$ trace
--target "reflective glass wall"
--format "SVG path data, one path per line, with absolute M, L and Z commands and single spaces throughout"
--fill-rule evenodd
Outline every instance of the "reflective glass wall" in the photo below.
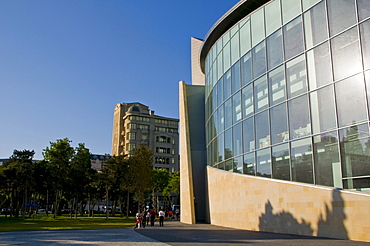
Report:
M 274 0 L 245 17 L 223 35 L 213 46 L 207 55 L 205 64 L 206 82 L 206 108 L 207 152 L 208 165 L 228 171 L 271 178 L 363 191 L 370 191 L 370 136 L 369 132 L 370 78 L 370 0 Z

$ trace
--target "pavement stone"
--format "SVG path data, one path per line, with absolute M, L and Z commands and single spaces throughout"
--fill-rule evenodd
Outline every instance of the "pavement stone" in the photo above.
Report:
M 121 245 L 130 246 L 179 246 L 244 245 L 256 245 L 293 246 L 310 245 L 317 246 L 321 245 L 328 246 L 339 246 L 370 245 L 370 243 L 345 240 L 341 240 L 322 238 L 282 234 L 241 230 L 205 224 L 188 225 L 177 221 L 164 221 L 164 227 L 159 227 L 158 223 L 153 226 L 146 226 L 146 228 L 134 229 L 130 228 L 118 229 L 82 230 L 60 230 L 0 232 L 0 246 L 7 245 L 28 245 L 32 246 L 41 245 L 49 245 L 54 246 L 65 245 L 106 246 L 110 245 L 115 246 Z
M 159 227 L 158 223 L 154 227 L 148 226 L 144 229 L 135 229 L 135 231 L 145 236 L 173 246 L 188 246 L 233 245 L 259 245 L 290 246 L 311 245 L 316 246 L 320 245 L 329 246 L 341 246 L 370 245 L 370 243 L 347 240 L 343 240 L 294 235 L 273 233 L 242 230 L 217 226 L 206 224 L 198 224 L 190 225 L 182 223 L 178 221 L 165 221 L 163 227 Z

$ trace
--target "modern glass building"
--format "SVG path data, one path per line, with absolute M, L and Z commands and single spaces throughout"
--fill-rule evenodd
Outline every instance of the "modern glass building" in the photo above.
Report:
M 181 160 L 180 166 L 182 194 L 181 201 L 183 223 L 195 223 L 200 214 L 206 214 L 206 220 L 212 224 L 246 229 L 370 241 L 370 222 L 361 218 L 370 218 L 370 77 L 370 0 L 241 0 L 221 17 L 209 31 L 201 45 L 196 45 L 192 48 L 193 80 L 191 86 L 180 81 L 180 138 Z M 197 184 L 205 183 L 204 193 L 205 201 L 202 207 Z M 193 132 L 204 128 L 205 139 Z M 203 99 L 204 104 L 194 103 L 199 97 Z M 194 70 L 195 65 L 199 63 L 199 71 Z M 203 150 L 204 158 L 199 158 Z M 204 121 L 200 120 L 202 112 Z
M 220 169 L 250 175 L 370 192 L 370 136 L 369 132 L 370 78 L 370 0 L 330 0 L 326 1 L 314 0 L 275 0 L 267 3 L 236 22 L 216 40 L 206 40 L 201 55 L 204 62 L 203 70 L 206 77 L 206 124 L 207 164 Z

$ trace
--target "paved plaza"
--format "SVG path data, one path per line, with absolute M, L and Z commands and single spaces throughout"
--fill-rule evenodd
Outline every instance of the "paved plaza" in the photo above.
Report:
M 129 228 L 125 229 L 80 230 L 69 230 L 35 231 L 0 232 L 0 245 L 82 245 L 86 246 L 91 245 L 104 245 L 147 246 L 164 246 L 168 245 L 179 246 L 200 246 L 223 245 L 275 245 L 273 246 L 286 245 L 315 245 L 335 246 L 370 245 L 370 243 L 341 240 L 317 238 L 280 234 L 239 230 L 203 224 L 189 225 L 181 223 L 177 221 L 165 221 L 164 227 L 159 227 L 158 223 L 154 227 L 148 226 L 146 228 L 136 229 Z

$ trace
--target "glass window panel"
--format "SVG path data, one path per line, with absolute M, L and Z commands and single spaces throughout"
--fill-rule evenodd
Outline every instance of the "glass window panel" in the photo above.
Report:
M 343 177 L 352 177 L 370 175 L 370 141 L 369 143 L 370 136 L 368 126 L 366 123 L 361 125 L 354 125 L 348 128 L 339 131 L 340 139 L 341 157 L 342 165 Z
M 242 102 L 243 118 L 245 118 L 253 114 L 254 112 L 253 88 L 253 84 L 249 84 L 249 85 L 242 89 Z
M 265 42 L 262 42 L 255 47 L 254 47 L 252 51 L 253 63 L 253 78 L 256 78 L 266 72 L 266 63 Z
M 322 0 L 303 0 L 302 3 L 303 7 L 303 11 L 305 11 L 311 7 L 315 4 L 321 1 Z
M 306 46 L 308 49 L 314 46 L 323 41 L 328 39 L 328 32 L 326 16 L 325 3 L 323 0 L 322 2 L 311 9 L 304 14 L 304 24 L 305 30 Z
M 254 153 L 248 153 L 250 154 L 245 154 L 243 158 L 243 174 L 254 175 L 255 175 L 255 160 Z
M 234 158 L 233 162 L 233 166 L 234 170 L 233 171 L 237 173 L 242 173 L 243 171 L 243 156 L 239 156 L 239 157 Z
M 231 62 L 230 57 L 231 59 L 230 50 L 230 42 L 228 42 L 225 46 L 222 52 L 223 54 L 224 61 L 224 65 L 223 67 L 224 71 L 225 71 L 230 68 L 231 64 Z
M 299 95 L 305 92 L 307 92 L 306 75 L 306 69 L 304 55 L 302 55 L 287 63 L 286 66 L 286 77 L 287 81 L 288 97 L 289 98 Z
M 225 162 L 221 162 L 223 163 L 220 163 L 217 165 L 215 167 L 221 170 L 225 170 Z
M 342 188 L 342 181 L 341 166 L 339 158 L 338 139 L 337 132 L 331 132 L 320 135 L 314 136 L 314 157 L 315 179 L 315 183 L 319 185 L 331 186 L 332 187 Z
M 312 50 L 307 52 L 308 74 L 308 79 L 310 87 L 310 90 L 312 90 L 332 82 L 332 70 L 327 68 L 331 68 L 331 63 L 329 47 L 328 43 L 326 42 Z
M 239 51 L 239 32 L 232 37 L 231 41 L 231 64 L 233 64 L 240 58 Z
M 327 1 L 328 11 L 329 26 L 330 32 L 330 36 L 333 36 L 353 25 L 356 24 L 356 16 L 355 1 L 357 0 L 329 0 Z
M 239 28 L 239 24 L 235 24 L 237 25 L 234 25 L 230 31 L 230 36 L 232 37 L 238 32 Z
M 222 51 L 217 57 L 217 78 L 220 78 L 223 74 L 223 58 L 222 53 L 223 55 Z
M 313 183 L 313 175 L 312 156 L 312 152 L 311 139 L 309 138 L 291 142 L 291 152 L 292 174 L 292 180 L 294 181 L 308 183 Z
M 304 48 L 303 36 L 302 23 L 302 17 L 298 17 L 283 27 L 284 43 L 285 59 L 287 60 L 302 52 L 303 52 Z
M 349 30 L 336 37 L 331 40 L 334 76 L 334 79 L 337 80 L 356 74 L 362 70 L 362 63 L 359 48 L 359 39 L 358 35 L 357 28 L 353 28 Z
M 231 128 L 227 130 L 226 130 L 224 135 L 225 139 L 224 146 L 224 151 L 225 159 L 231 158 L 233 156 L 232 141 L 232 128 Z
M 225 122 L 225 129 L 226 129 L 232 125 L 232 103 L 231 99 L 229 99 L 225 102 L 224 106 Z
M 283 55 L 282 36 L 282 32 L 283 31 L 279 30 L 273 34 L 269 37 L 268 37 L 266 41 L 267 51 L 267 55 L 268 69 L 270 69 L 282 63 L 283 61 Z
M 225 161 L 225 170 L 231 172 L 233 172 L 234 168 L 233 167 L 233 159 L 228 159 L 230 160 Z
M 212 91 L 212 93 L 211 93 L 209 98 L 212 98 L 212 111 L 211 109 L 210 113 L 214 111 L 217 107 L 218 106 L 217 97 L 218 99 L 217 94 L 217 87 L 214 87 Z
M 217 70 L 217 63 L 216 61 L 213 65 L 212 70 L 212 81 L 216 81 L 221 77 L 218 77 Z
M 224 88 L 223 87 L 224 94 L 223 92 L 224 98 L 225 101 L 231 94 L 231 70 L 228 70 L 224 76 L 223 78 L 223 82 Z
M 266 76 L 263 76 L 254 82 L 254 90 L 255 108 L 256 112 L 260 111 L 267 108 L 269 104 L 268 103 L 268 90 Z
M 225 120 L 224 109 L 224 105 L 221 105 L 218 109 L 218 115 L 219 129 L 221 133 L 225 128 Z
M 293 0 L 282 0 L 282 4 L 283 20 L 283 24 L 287 23 L 288 22 L 301 13 L 301 1 Z
M 333 86 L 331 85 L 311 93 L 310 96 L 312 127 L 313 133 L 318 133 L 326 131 L 332 129 L 336 128 L 336 121 L 335 108 L 334 97 Z
M 367 95 L 367 102 L 369 112 L 370 110 L 370 70 L 368 71 L 366 71 L 365 74 L 366 85 Z
M 222 40 L 223 46 L 227 46 L 226 45 L 230 40 L 230 31 L 226 32 L 222 37 Z
M 241 60 L 241 73 L 242 85 L 245 85 L 251 82 L 252 78 L 252 61 L 251 54 L 249 51 Z
M 257 157 L 256 164 L 256 175 L 259 176 L 264 177 L 271 178 L 271 165 L 270 148 L 265 149 L 261 150 L 260 150 L 256 152 L 256 159 Z
M 337 105 L 338 119 L 339 127 L 349 125 L 354 123 L 358 123 L 367 119 L 365 94 L 364 81 L 362 74 L 348 78 L 335 84 L 336 101 Z
M 243 148 L 244 152 L 249 152 L 254 150 L 255 148 L 254 128 L 254 118 L 252 117 L 243 121 Z
M 232 93 L 234 93 L 241 88 L 240 71 L 240 62 L 238 61 L 232 68 L 232 83 L 231 81 L 232 89 Z
M 217 89 L 218 87 L 217 92 L 218 90 L 217 96 L 217 101 L 219 106 L 223 101 L 223 78 L 221 78 L 217 83 Z
M 281 144 L 283 145 L 274 146 L 272 149 L 272 177 L 276 179 L 286 180 L 290 180 L 290 162 L 289 145 L 287 144 Z
M 218 55 L 221 51 L 223 47 L 222 36 L 216 43 L 216 51 Z
M 306 94 L 302 96 L 289 101 L 288 103 L 289 113 L 289 118 L 290 134 L 289 134 L 292 139 L 297 138 L 308 135 L 311 133 L 311 127 L 310 123 L 309 114 L 308 99 Z
M 214 119 L 213 116 L 211 116 L 209 122 L 208 127 L 210 130 L 209 140 L 213 139 L 215 135 L 216 132 L 215 129 Z
M 236 125 L 232 128 L 233 130 L 233 156 L 235 156 L 239 155 L 243 153 L 242 142 L 242 124 L 240 123 Z
M 242 119 L 241 99 L 241 93 L 240 91 L 235 94 L 234 93 L 233 100 L 233 124 L 237 123 L 238 122 Z
M 265 8 L 265 19 L 266 25 L 265 23 L 266 29 L 266 33 L 267 37 L 269 35 L 278 29 L 281 25 L 281 14 L 280 1 L 272 1 L 272 2 L 266 5 Z
M 261 8 L 255 12 L 251 15 L 251 30 L 252 30 L 251 34 L 252 40 L 252 47 L 259 43 L 261 41 L 265 38 L 264 23 L 264 15 L 263 8 Z
M 213 115 L 214 120 L 215 132 L 215 136 L 219 134 L 221 132 L 219 126 L 219 122 L 218 115 L 219 117 L 218 110 L 216 110 Z
M 212 160 L 213 165 L 219 161 L 217 161 L 218 157 L 217 159 L 218 155 L 218 147 L 216 139 L 214 141 L 213 140 L 211 144 L 212 146 Z
M 370 20 L 368 20 L 360 25 L 361 40 L 362 50 L 363 59 L 364 63 L 364 67 L 365 69 L 369 69 L 370 67 Z M 370 5 L 370 0 L 369 3 Z
M 224 151 L 224 135 L 223 133 L 221 134 L 217 137 L 217 144 L 218 148 L 216 149 L 218 149 L 217 156 L 217 162 L 220 162 L 225 160 Z
M 270 145 L 270 141 L 269 124 L 268 111 L 263 111 L 265 112 L 260 113 L 255 116 L 255 120 L 256 138 L 256 148 L 262 148 L 266 147 Z
M 289 139 L 289 135 L 287 121 L 286 103 L 284 103 L 270 109 L 271 130 L 271 140 L 272 144 L 274 144 L 288 141 Z
M 359 16 L 359 21 L 361 21 L 365 19 L 370 17 L 370 1 L 368 0 L 357 0 Z
M 283 101 L 286 100 L 286 86 L 284 70 L 284 66 L 280 66 L 268 74 L 268 81 L 270 93 L 270 105 L 274 105 Z
M 245 25 L 240 28 L 240 51 L 241 55 L 243 55 L 248 51 L 251 49 L 251 43 L 250 26 L 250 21 L 247 21 Z
M 355 189 L 356 191 L 360 191 L 369 192 L 370 188 L 370 178 L 356 178 L 354 179 L 347 179 L 343 180 L 344 188 L 347 189 Z

